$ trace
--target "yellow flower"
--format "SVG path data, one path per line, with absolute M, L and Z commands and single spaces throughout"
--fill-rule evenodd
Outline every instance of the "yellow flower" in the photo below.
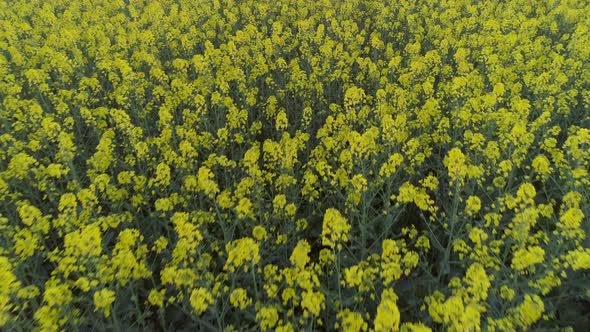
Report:
M 73 212 L 75 211 L 77 207 L 77 203 L 76 196 L 72 193 L 66 193 L 61 196 L 60 199 L 58 206 L 58 210 L 61 212 Z
M 297 244 L 290 258 L 291 263 L 298 269 L 304 269 L 306 264 L 310 261 L 309 254 L 311 250 L 309 243 L 305 240 L 300 240 Z
M 238 204 L 235 209 L 238 215 L 239 220 L 240 219 L 253 219 L 255 218 L 253 209 L 253 205 L 250 199 L 245 197 L 238 202 Z
M 467 175 L 468 169 L 466 162 L 467 162 L 467 158 L 459 148 L 454 148 L 449 151 L 448 155 L 444 158 L 443 163 L 447 168 L 449 177 L 453 183 L 456 179 L 462 182 L 466 175 Z
M 95 195 L 94 190 L 87 189 L 83 189 L 78 192 L 78 193 L 77 197 L 81 204 L 83 209 L 88 210 L 89 210 L 98 205 L 98 200 Z
M 514 254 L 511 265 L 511 267 L 517 270 L 521 271 L 532 266 L 536 264 L 542 263 L 544 260 L 545 251 L 541 247 L 537 246 L 530 246 L 532 247 L 518 249 Z
M 46 167 L 47 174 L 48 176 L 58 178 L 66 174 L 67 174 L 67 170 L 63 168 L 64 167 L 60 164 L 51 164 Z
M 473 227 L 470 232 L 468 236 L 471 241 L 478 245 L 481 245 L 484 240 L 485 242 L 488 238 L 488 234 L 480 228 L 476 227 Z
M 21 288 L 21 289 L 18 290 L 17 295 L 18 298 L 23 299 L 31 299 L 35 298 L 40 295 L 40 291 L 39 290 L 36 286 L 32 285 Z M 0 307 L 2 306 L 0 303 Z M 2 326 L 1 322 L 0 326 Z
M 273 200 L 273 205 L 274 213 L 278 215 L 281 215 L 281 213 L 285 206 L 287 202 L 286 197 L 284 194 L 279 194 L 278 196 L 277 194 Z
M 422 235 L 420 236 L 419 236 L 415 244 L 416 248 L 420 248 L 426 251 L 428 251 L 430 248 L 430 242 L 429 238 L 423 235 Z
M 8 174 L 12 174 L 16 178 L 21 180 L 26 178 L 30 171 L 32 167 L 37 165 L 38 163 L 35 158 L 32 157 L 25 153 L 18 153 L 11 159 L 8 165 Z
M 401 332 L 430 332 L 433 330 L 429 327 L 428 327 L 422 323 L 404 323 L 401 327 Z
M 326 266 L 330 264 L 335 260 L 335 256 L 334 253 L 330 250 L 326 248 L 325 248 L 321 250 L 320 249 L 320 253 L 319 257 L 320 263 L 322 266 Z
M 282 300 L 284 305 L 287 305 L 291 299 L 295 298 L 296 296 L 296 291 L 295 289 L 291 287 L 288 287 L 284 289 L 281 295 Z
M 377 312 L 376 316 L 374 320 L 375 331 L 399 331 L 400 319 L 400 313 L 396 303 L 397 301 L 397 296 L 392 289 L 387 289 L 383 291 L 383 292 L 380 304 L 377 308 Z
M 536 173 L 542 178 L 546 178 L 552 171 L 550 164 L 550 163 L 547 157 L 543 155 L 539 155 L 533 160 L 532 165 Z
M 381 269 L 381 276 L 385 285 L 388 285 L 397 280 L 401 277 L 402 272 L 401 259 L 402 259 L 401 252 L 403 248 L 403 243 L 389 239 L 387 239 L 382 242 Z
M 169 185 L 171 180 L 171 169 L 166 163 L 162 162 L 157 165 L 156 170 L 156 176 L 153 182 L 156 186 L 160 186 L 164 187 Z
M 226 251 L 228 254 L 228 258 L 223 269 L 233 272 L 242 265 L 247 272 L 249 268 L 248 264 L 255 265 L 260 261 L 259 250 L 259 245 L 253 238 L 242 238 L 226 244 Z
M 288 122 L 287 113 L 284 111 L 286 110 L 282 110 L 277 114 L 276 123 L 276 129 L 279 130 L 286 130 L 288 127 Z
M 293 203 L 289 203 L 285 208 L 285 212 L 287 216 L 292 217 L 296 214 L 297 208 L 295 204 Z
M 73 232 L 65 235 L 64 240 L 65 254 L 81 257 L 96 257 L 100 255 L 102 251 L 102 240 L 100 227 L 96 224 L 91 224 Z
M 523 328 L 529 327 L 540 319 L 545 309 L 544 304 L 542 300 L 538 295 L 534 295 L 526 294 L 522 303 L 517 307 L 515 309 L 516 316 L 520 326 L 525 327 Z
M 160 253 L 166 248 L 168 244 L 168 240 L 166 237 L 162 236 L 161 235 L 154 243 L 154 245 L 153 250 L 157 252 L 155 253 Z
M 17 255 L 24 259 L 33 256 L 35 250 L 39 248 L 39 237 L 31 232 L 28 228 L 23 228 L 15 234 L 13 239 L 14 243 L 14 250 Z
M 60 308 L 56 307 L 52 307 L 47 305 L 44 305 L 35 311 L 34 317 L 40 326 L 41 330 L 50 331 L 57 331 L 61 329 L 64 321 L 61 317 L 61 312 Z M 1 323 L 4 317 L 0 316 L 0 323 Z
M 149 147 L 147 143 L 145 142 L 137 142 L 134 147 L 135 150 L 138 158 L 141 159 L 145 156 L 146 156 L 149 151 Z
M 349 287 L 354 286 L 359 286 L 362 282 L 362 270 L 360 266 L 359 265 L 355 265 L 355 266 L 350 267 L 345 270 L 345 279 L 346 283 Z
M 529 281 L 529 286 L 533 287 L 541 291 L 541 295 L 546 295 L 552 290 L 557 287 L 561 285 L 561 279 L 552 270 L 544 277 L 535 281 Z M 587 265 L 590 267 L 590 264 Z
M 521 203 L 530 205 L 534 204 L 534 199 L 537 195 L 535 187 L 530 183 L 522 183 L 517 191 L 517 194 L 516 201 Z
M 579 192 L 573 191 L 572 191 L 563 196 L 563 201 L 567 207 L 573 208 L 575 207 L 579 207 L 580 201 L 581 201 L 583 196 Z
M 191 292 L 190 299 L 190 303 L 192 307 L 198 315 L 200 315 L 207 310 L 208 306 L 214 304 L 214 299 L 211 293 L 207 289 L 203 288 L 196 288 Z
M 362 193 L 366 191 L 368 185 L 367 181 L 361 174 L 357 174 L 348 182 L 352 187 L 349 192 L 347 197 L 349 201 L 353 203 L 355 206 L 359 204 L 361 197 Z
M 590 269 L 590 248 L 579 248 L 570 251 L 565 255 L 565 259 L 570 267 L 574 270 L 586 269 Z
M 0 280 L 3 280 L 0 284 L 0 327 L 4 327 L 9 320 L 14 319 L 11 312 L 16 308 L 15 304 L 11 300 L 11 298 L 16 291 L 20 292 L 21 285 L 13 271 L 13 266 L 9 259 L 4 256 L 0 256 Z
M 94 299 L 95 311 L 99 310 L 103 313 L 105 317 L 109 317 L 111 312 L 111 306 L 115 299 L 115 292 L 111 290 L 107 289 L 102 289 L 102 290 L 95 292 L 93 299 Z
M 292 325 L 292 324 L 287 322 L 285 325 L 279 325 L 275 330 L 275 332 L 294 332 L 295 330 Z
M 124 171 L 117 173 L 117 181 L 121 184 L 131 184 L 133 180 L 134 172 Z
M 439 184 L 439 180 L 434 176 L 432 175 L 430 175 L 428 176 L 420 181 L 420 182 L 423 187 L 433 191 L 436 190 Z
M 325 307 L 325 295 L 320 292 L 309 291 L 305 290 L 302 295 L 301 306 L 304 310 L 304 315 L 312 314 L 314 316 L 319 316 L 321 309 Z
M 466 202 L 466 206 L 465 210 L 468 215 L 473 216 L 480 210 L 481 206 L 481 202 L 478 196 L 470 196 L 469 197 Z
M 198 173 L 198 187 L 200 191 L 205 193 L 209 197 L 213 199 L 215 195 L 220 191 L 217 185 L 213 180 L 214 176 L 212 172 L 209 168 L 203 166 L 199 168 Z
M 513 300 L 515 295 L 515 291 L 509 287 L 505 285 L 502 285 L 500 288 L 500 297 L 509 301 L 511 301 Z
M 221 208 L 226 209 L 232 208 L 234 203 L 232 202 L 231 193 L 230 191 L 226 190 L 224 190 L 218 195 L 216 199 L 217 203 Z
M 97 145 L 95 154 L 88 160 L 88 164 L 94 169 L 92 170 L 98 173 L 102 173 L 107 171 L 114 160 L 113 151 L 114 145 L 113 141 L 115 137 L 115 133 L 111 128 L 103 133 L 98 145 Z
M 270 306 L 264 306 L 266 307 L 261 307 L 258 311 L 256 315 L 256 319 L 257 319 L 260 325 L 261 330 L 266 331 L 267 329 L 271 329 L 275 327 L 279 319 L 279 316 L 277 308 Z
M 363 100 L 366 96 L 364 90 L 355 86 L 350 86 L 345 92 L 344 98 L 344 102 L 345 106 L 350 107 L 352 107 L 363 101 Z
M 353 312 L 348 309 L 344 309 L 337 314 L 337 318 L 341 319 L 341 327 L 344 332 L 357 332 L 366 331 L 368 328 L 368 324 L 364 320 L 361 313 L 357 312 Z
M 72 294 L 70 290 L 67 285 L 61 284 L 56 284 L 56 280 L 52 279 L 46 283 L 46 288 L 43 297 L 44 301 L 50 306 L 59 306 L 67 304 L 72 301 Z
M 146 278 L 151 276 L 151 272 L 148 268 L 145 260 L 146 255 L 149 250 L 146 245 L 138 244 L 143 241 L 143 237 L 137 229 L 126 229 L 119 233 L 118 241 L 113 250 L 111 261 L 115 276 L 119 283 L 124 286 L 132 279 L 137 279 Z
M 395 173 L 397 168 L 403 161 L 403 157 L 402 155 L 398 153 L 394 153 L 389 157 L 388 161 L 381 166 L 379 173 L 380 176 L 383 176 L 388 177 Z
M 478 263 L 474 263 L 467 269 L 466 275 L 464 279 L 466 284 L 470 286 L 468 290 L 472 295 L 472 300 L 481 301 L 485 301 L 488 296 L 488 291 L 491 285 L 490 280 L 483 266 Z
M 417 194 L 417 188 L 409 182 L 405 181 L 399 188 L 399 194 L 395 199 L 400 202 L 404 203 L 408 203 L 413 202 Z
M 163 289 L 159 291 L 155 289 L 152 289 L 149 294 L 148 297 L 148 302 L 152 305 L 159 307 L 162 307 L 164 302 L 165 295 L 166 289 Z
M 559 220 L 558 226 L 568 229 L 577 229 L 580 227 L 581 223 L 584 218 L 584 213 L 578 208 L 570 208 L 563 214 L 562 214 Z
M 161 212 L 171 211 L 174 207 L 174 205 L 172 201 L 168 198 L 160 198 L 156 200 L 154 204 L 154 209 L 155 207 L 156 211 L 163 211 Z
M 255 239 L 259 241 L 262 241 L 267 239 L 268 237 L 266 229 L 262 226 L 258 225 L 254 227 L 252 234 Z
M 241 288 L 235 288 L 230 295 L 230 302 L 233 306 L 242 310 L 246 309 L 252 302 L 252 299 L 248 297 L 247 291 L 245 289 Z
M 348 242 L 348 234 L 351 228 L 346 219 L 341 215 L 339 211 L 333 208 L 330 208 L 326 210 L 323 221 L 322 232 L 322 244 L 328 246 L 333 249 L 337 246 L 340 251 L 341 246 L 341 242 Z

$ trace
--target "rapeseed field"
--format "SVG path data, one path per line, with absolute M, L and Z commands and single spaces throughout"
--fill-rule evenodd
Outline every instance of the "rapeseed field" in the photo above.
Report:
M 274 0 L 0 0 L 0 328 L 5 331 L 416 331 L 587 331 L 590 325 L 590 4 L 587 0 L 500 1 Z

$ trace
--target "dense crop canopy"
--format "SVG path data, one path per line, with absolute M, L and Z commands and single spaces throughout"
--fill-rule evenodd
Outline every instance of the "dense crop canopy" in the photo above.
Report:
M 185 330 L 503 331 L 564 328 L 585 329 L 590 325 L 590 61 L 590 3 L 586 0 L 503 1 L 269 0 L 168 0 L 146 1 L 100 0 L 0 0 L 0 327 L 4 330 Z

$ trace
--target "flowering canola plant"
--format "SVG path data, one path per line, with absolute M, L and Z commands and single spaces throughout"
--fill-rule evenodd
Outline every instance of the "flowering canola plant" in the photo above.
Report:
M 243 0 L 149 1 L 98 0 L 0 1 L 0 330 L 205 330 L 482 331 L 504 331 L 566 328 L 580 330 L 590 327 L 590 61 L 590 3 L 584 0 L 498 1 Z

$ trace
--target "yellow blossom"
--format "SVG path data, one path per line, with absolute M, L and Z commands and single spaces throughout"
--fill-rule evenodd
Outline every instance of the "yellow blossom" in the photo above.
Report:
M 256 265 L 260 261 L 259 250 L 259 245 L 253 238 L 242 238 L 231 242 L 226 245 L 226 251 L 228 254 L 228 258 L 223 269 L 233 271 L 243 266 L 246 271 L 248 271 L 250 265 Z
M 249 218 L 254 220 L 254 216 L 253 205 L 250 199 L 244 197 L 244 198 L 240 199 L 237 206 L 235 208 L 238 215 L 238 218 L 243 219 Z
M 268 237 L 266 229 L 262 226 L 258 225 L 259 226 L 255 226 L 252 233 L 253 237 L 257 240 L 260 241 L 266 240 Z
M 344 310 L 338 313 L 337 317 L 341 319 L 342 323 L 341 324 L 342 330 L 346 332 L 359 332 L 368 330 L 368 325 L 363 318 L 360 312 L 353 312 L 348 309 L 344 309 Z
M 322 230 L 322 243 L 332 248 L 338 247 L 339 249 L 341 246 L 341 242 L 348 242 L 348 234 L 351 228 L 346 219 L 341 215 L 339 211 L 333 208 L 326 209 L 324 216 Z
M 540 319 L 545 309 L 544 304 L 542 300 L 539 296 L 535 295 L 526 294 L 522 303 L 514 310 L 516 314 L 517 319 L 520 326 L 524 328 L 529 327 Z
M 527 248 L 522 248 L 514 252 L 514 256 L 512 260 L 511 266 L 515 269 L 520 271 L 530 267 L 536 264 L 542 263 L 544 260 L 545 251 L 541 247 L 537 246 L 532 246 Z
M 212 199 L 219 191 L 217 184 L 213 180 L 214 175 L 209 168 L 203 166 L 203 167 L 199 168 L 198 173 L 198 186 L 199 190 L 203 192 Z
M 151 305 L 159 307 L 163 306 L 166 290 L 164 289 L 159 290 L 159 291 L 155 289 L 152 289 L 149 294 L 148 297 L 148 301 Z
M 245 289 L 241 288 L 235 288 L 230 295 L 230 302 L 233 306 L 242 310 L 243 310 L 247 307 L 252 303 L 252 299 L 248 297 L 247 291 Z
M 210 305 L 214 304 L 214 299 L 211 293 L 207 289 L 199 287 L 200 288 L 193 289 L 190 295 L 190 303 L 193 309 L 199 315 L 203 314 L 207 309 Z
M 325 295 L 320 292 L 309 291 L 305 290 L 302 295 L 301 306 L 304 310 L 304 316 L 310 314 L 317 317 L 320 313 L 321 309 L 325 308 Z
M 266 306 L 261 308 L 257 311 L 256 318 L 259 323 L 262 330 L 265 330 L 274 328 L 279 320 L 278 311 L 275 307 L 270 306 Z
M 480 199 L 476 196 L 471 196 L 467 199 L 466 203 L 466 207 L 465 209 L 467 214 L 471 216 L 475 215 L 479 211 L 481 207 L 481 203 Z
M 466 157 L 463 153 L 459 148 L 454 148 L 449 151 L 448 155 L 444 158 L 444 164 L 447 168 L 449 177 L 453 182 L 456 180 L 462 181 L 467 174 L 468 169 L 466 162 Z
M 290 258 L 292 264 L 299 269 L 303 269 L 310 260 L 308 255 L 311 249 L 309 243 L 305 240 L 300 240 L 297 244 Z
M 99 310 L 103 313 L 105 317 L 109 317 L 111 312 L 111 306 L 115 299 L 115 292 L 111 290 L 107 289 L 103 289 L 94 293 L 94 298 L 95 311 L 99 311 Z
M 282 110 L 277 114 L 276 123 L 276 129 L 279 130 L 283 130 L 287 129 L 288 125 L 288 120 L 286 112 L 283 110 Z
M 377 308 L 377 313 L 374 321 L 375 331 L 399 331 L 400 321 L 400 313 L 396 302 L 398 297 L 391 289 L 388 289 L 383 292 L 382 296 L 381 301 Z

